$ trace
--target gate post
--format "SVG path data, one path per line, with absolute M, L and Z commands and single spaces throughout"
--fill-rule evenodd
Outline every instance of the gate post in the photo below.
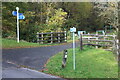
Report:
M 80 34 L 80 50 L 84 49 L 83 48 L 82 36 L 82 34 Z
M 119 40 L 117 38 L 116 42 L 117 46 L 116 44 L 117 51 L 116 49 L 117 55 L 118 60 L 117 58 L 118 62 L 120 60 L 119 57 L 120 53 L 119 55 Z
M 58 32 L 58 41 L 60 44 L 60 34 Z
M 90 41 L 89 42 L 90 38 L 86 38 L 88 39 L 88 45 Z M 88 35 L 90 34 L 89 32 Z
M 39 33 L 38 31 L 36 36 L 37 40 L 37 43 L 39 43 Z
M 98 34 L 98 32 L 96 32 L 97 37 L 96 40 L 96 45 L 98 45 L 98 42 L 97 41 L 99 37 Z M 96 50 L 98 47 L 99 46 L 96 46 Z
M 51 32 L 51 45 L 53 42 L 53 32 Z
M 67 41 L 67 35 L 65 30 L 64 32 L 64 37 L 66 43 Z
M 42 45 L 44 41 L 42 40 L 44 40 L 43 37 L 43 33 L 42 31 L 41 38 L 41 43 Z

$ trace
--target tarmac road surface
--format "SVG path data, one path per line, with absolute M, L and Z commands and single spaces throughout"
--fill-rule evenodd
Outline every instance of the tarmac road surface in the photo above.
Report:
M 54 76 L 50 75 L 40 72 L 40 70 L 44 69 L 44 65 L 50 57 L 65 49 L 72 48 L 72 43 L 70 43 L 65 45 L 49 46 L 43 47 L 29 48 L 25 48 L 9 49 L 3 49 L 2 52 L 2 77 L 5 78 L 57 78 L 61 79 L 61 78 Z M 78 42 L 77 41 L 76 46 L 79 46 Z M 27 68 L 22 68 L 25 67 Z

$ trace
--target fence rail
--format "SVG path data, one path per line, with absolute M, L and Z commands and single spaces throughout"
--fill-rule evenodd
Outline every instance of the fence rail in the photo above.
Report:
M 98 40 L 94 39 L 90 39 L 87 41 L 91 41 L 102 42 L 109 42 L 113 43 L 115 41 L 113 40 Z M 84 39 L 84 38 L 83 37 L 83 39 Z
M 89 45 L 96 46 L 107 47 L 112 47 L 114 45 L 110 45 L 104 44 L 106 45 L 102 44 L 94 44 L 90 43 L 92 44 L 88 43 L 83 43 L 83 45 Z
M 119 40 L 117 39 L 117 35 L 105 35 L 91 34 L 80 34 L 80 49 L 82 49 L 82 45 L 89 45 L 96 46 L 97 49 L 99 46 L 104 47 L 111 47 L 114 52 L 118 54 L 116 55 L 119 55 Z
M 37 42 L 42 44 L 47 43 L 57 43 L 66 42 L 67 40 L 67 38 L 66 31 L 62 32 L 54 32 L 42 33 L 38 33 L 37 31 Z
M 92 34 L 81 34 L 84 36 L 97 36 L 102 37 L 100 36 L 105 37 L 116 37 L 118 35 L 104 35 Z
M 112 52 L 116 53 L 117 56 L 117 60 L 120 61 L 120 51 L 119 40 L 117 39 L 117 35 L 105 35 L 91 34 L 80 34 L 80 50 L 84 49 L 82 47 L 82 45 L 89 45 L 96 46 L 97 49 L 99 46 L 104 47 L 110 47 L 105 50 L 107 50 L 114 51 Z M 86 41 L 88 42 L 85 42 Z
M 41 33 L 36 33 L 39 34 L 53 34 L 57 33 L 58 34 L 65 33 L 66 31 L 62 32 L 53 32 Z
M 107 45 L 106 46 L 112 45 L 111 44 L 115 46 L 114 43 L 115 45 L 116 35 L 105 35 L 91 34 L 82 34 L 79 36 L 82 36 L 83 44 L 84 42 L 87 46 L 87 44 L 91 45 L 89 44 L 93 45 L 91 44 L 96 45 L 105 45 L 103 46 Z M 102 42 L 102 44 L 99 44 L 99 42 Z M 93 44 L 93 43 L 90 42 L 97 42 Z M 85 42 L 86 41 L 88 42 Z M 108 44 L 105 44 L 106 43 Z

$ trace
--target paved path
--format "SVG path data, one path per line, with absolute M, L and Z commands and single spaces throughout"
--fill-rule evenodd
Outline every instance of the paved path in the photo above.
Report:
M 37 78 L 38 76 L 41 77 L 48 77 L 50 78 L 55 76 L 45 75 L 43 72 L 43 75 L 39 72 L 41 74 L 34 73 L 34 72 L 33 70 L 32 74 L 37 74 L 36 76 L 34 75 L 30 75 L 26 74 L 30 72 L 26 72 L 28 71 L 22 68 L 17 68 L 18 65 L 23 65 L 25 67 L 31 68 L 36 70 L 40 70 L 44 69 L 44 65 L 49 58 L 59 52 L 64 50 L 65 49 L 72 48 L 72 44 L 71 43 L 66 45 L 51 46 L 45 47 L 29 48 L 13 49 L 11 49 L 3 50 L 2 54 L 3 62 L 3 77 L 9 77 L 13 75 L 9 74 L 11 72 L 13 73 L 16 72 L 14 73 L 21 72 L 17 74 L 20 74 L 25 73 L 22 75 L 17 77 L 35 77 Z M 80 44 L 76 44 L 77 47 Z M 39 76 L 40 74 L 43 76 Z M 8 72 L 9 70 L 9 73 Z

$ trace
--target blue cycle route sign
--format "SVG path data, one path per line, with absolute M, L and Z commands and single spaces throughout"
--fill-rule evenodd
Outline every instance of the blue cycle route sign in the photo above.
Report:
M 17 16 L 17 11 L 12 11 L 13 16 Z M 19 12 L 19 16 L 24 14 L 20 13 Z
M 72 28 L 70 28 L 70 32 L 76 32 L 76 28 L 74 27 Z
M 19 15 L 19 19 L 25 19 L 25 15 L 24 17 L 23 13 L 18 13 Z M 12 11 L 12 15 L 15 16 L 17 16 L 17 11 Z
M 19 18 L 20 19 L 25 19 L 25 16 L 24 15 L 20 15 Z

